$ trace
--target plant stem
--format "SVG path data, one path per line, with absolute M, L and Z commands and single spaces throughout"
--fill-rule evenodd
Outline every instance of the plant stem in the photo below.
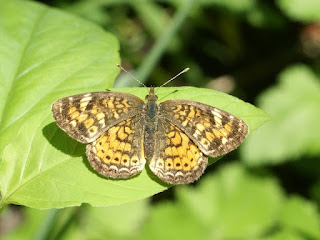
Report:
M 5 209 L 7 205 L 0 205 L 0 215 L 4 209 Z
M 50 209 L 44 219 L 42 223 L 39 227 L 39 229 L 36 233 L 33 239 L 36 240 L 40 240 L 49 239 L 50 234 L 52 231 L 57 217 L 60 210 L 61 209 Z
M 192 6 L 195 0 L 188 0 L 184 1 L 182 7 L 179 8 L 173 19 L 171 23 L 166 30 L 156 42 L 152 49 L 145 59 L 142 64 L 138 69 L 135 75 L 140 81 L 144 83 L 147 79 L 157 63 L 158 63 L 162 55 L 165 51 L 170 43 L 170 41 L 179 29 L 187 16 L 188 16 Z M 121 87 L 128 86 L 128 76 L 120 78 L 115 82 L 114 87 Z M 131 86 L 137 86 L 139 83 L 132 81 L 132 84 L 129 84 Z

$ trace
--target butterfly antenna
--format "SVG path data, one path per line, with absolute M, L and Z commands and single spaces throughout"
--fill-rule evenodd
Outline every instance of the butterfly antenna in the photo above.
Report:
M 184 73 L 190 70 L 189 66 L 188 68 L 186 68 L 173 77 L 171 78 L 159 87 L 157 90 L 162 87 L 164 86 L 178 77 Z
M 145 87 L 148 87 L 146 85 L 139 80 L 129 72 L 120 65 L 118 64 L 116 64 L 117 66 L 118 67 L 123 71 L 127 73 L 127 74 L 138 82 Z

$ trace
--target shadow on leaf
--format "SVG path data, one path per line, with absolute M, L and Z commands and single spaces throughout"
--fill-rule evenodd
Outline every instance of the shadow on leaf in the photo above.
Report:
M 53 122 L 44 127 L 42 130 L 43 134 L 50 144 L 55 148 L 63 152 L 64 153 L 74 157 L 84 155 L 85 151 L 85 145 L 80 143 L 75 140 L 71 138 L 64 132 Z

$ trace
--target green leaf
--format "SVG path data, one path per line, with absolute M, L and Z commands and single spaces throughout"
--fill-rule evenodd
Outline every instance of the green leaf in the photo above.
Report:
M 282 191 L 276 181 L 273 178 L 256 176 L 243 168 L 238 164 L 230 164 L 212 175 L 205 176 L 196 188 L 189 186 L 185 186 L 177 187 L 177 201 L 160 204 L 154 207 L 150 214 L 150 219 L 147 221 L 142 233 L 143 239 L 250 239 L 254 239 L 266 231 L 272 228 L 282 202 L 283 195 Z
M 26 1 L 1 1 L 0 16 L 0 77 L 1 81 L 0 88 L 0 154 L 3 149 L 17 134 L 22 124 L 32 116 L 42 112 L 45 117 L 49 112 L 48 106 L 55 100 L 67 94 L 101 89 L 112 86 L 115 77 L 119 70 L 114 64 L 119 63 L 118 44 L 115 38 L 98 27 L 88 22 L 54 9 L 48 8 L 43 5 Z
M 249 23 L 255 27 L 274 29 L 283 29 L 285 26 L 286 21 L 282 14 L 276 9 L 271 6 L 269 2 L 264 1 L 260 1 L 256 3 L 255 7 L 249 10 L 246 15 L 246 18 Z
M 304 155 L 309 156 L 318 156 L 320 153 L 320 143 L 319 139 L 320 127 L 318 119 L 320 118 L 320 83 L 319 78 L 306 65 L 295 65 L 283 71 L 279 78 L 279 83 L 275 86 L 271 88 L 259 97 L 259 106 L 267 112 L 272 115 L 274 119 L 252 134 L 245 143 L 241 151 L 243 160 L 249 164 L 256 165 L 266 163 L 270 163 L 275 164 L 294 159 Z
M 310 193 L 311 191 L 312 200 L 313 198 L 315 202 L 316 201 L 319 205 L 320 201 L 320 178 L 318 178 L 315 182 L 311 188 Z
M 147 200 L 146 200 L 123 204 L 118 206 L 106 207 L 94 208 L 90 207 L 86 208 L 85 216 L 80 223 L 78 228 L 83 235 L 88 237 L 85 239 L 132 239 L 137 236 L 138 236 L 140 228 L 144 224 L 149 211 L 150 207 Z
M 314 22 L 320 21 L 320 14 L 319 16 L 320 8 L 320 1 L 316 0 L 307 0 L 303 1 L 299 0 L 278 0 L 276 2 L 282 11 L 288 16 L 294 20 L 298 21 L 307 22 Z
M 163 183 L 148 170 L 144 169 L 140 175 L 127 180 L 114 180 L 103 178 L 94 171 L 89 164 L 85 155 L 85 145 L 79 143 L 67 136 L 53 121 L 50 111 L 49 102 L 45 111 L 34 116 L 24 124 L 17 137 L 3 151 L 3 161 L 0 167 L 0 183 L 2 198 L 1 205 L 12 203 L 38 208 L 45 208 L 74 206 L 86 203 L 96 206 L 116 205 L 148 197 L 164 190 L 170 186 Z M 214 105 L 238 116 L 247 122 L 251 130 L 255 129 L 269 119 L 265 113 L 251 105 L 229 95 L 211 90 L 188 87 L 182 88 L 160 88 L 157 92 L 160 102 L 169 99 L 188 99 Z M 129 88 L 125 89 L 112 89 L 119 91 L 125 91 L 136 95 L 142 98 L 147 94 L 147 88 Z
M 303 236 L 307 236 L 311 239 L 320 239 L 320 217 L 317 211 L 317 206 L 307 201 L 302 198 L 297 196 L 292 196 L 294 197 L 290 197 L 284 205 L 280 213 L 280 224 L 285 228 L 289 229 L 298 233 Z

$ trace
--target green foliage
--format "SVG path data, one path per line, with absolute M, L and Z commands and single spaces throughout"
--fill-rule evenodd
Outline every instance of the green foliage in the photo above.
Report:
M 201 3 L 207 5 L 212 5 L 225 10 L 236 13 L 241 13 L 249 11 L 255 7 L 257 1 L 255 0 L 240 0 L 242 1 L 234 0 L 229 1 L 217 0 L 201 0 Z
M 86 211 L 88 218 L 84 219 L 80 222 L 80 232 L 85 235 L 89 239 L 131 239 L 139 236 L 139 230 L 144 223 L 149 213 L 150 209 L 149 204 L 147 200 L 141 200 L 143 201 L 138 201 L 117 206 L 101 208 L 87 208 Z M 112 226 L 112 228 L 106 228 L 106 226 Z
M 201 239 L 217 239 L 250 238 L 256 237 L 269 228 L 271 228 L 278 210 L 281 205 L 283 193 L 274 179 L 256 176 L 243 169 L 240 165 L 234 164 L 221 169 L 213 175 L 204 177 L 197 188 L 194 189 L 188 186 L 184 186 L 177 188 L 177 202 L 169 204 L 169 203 L 157 206 L 151 215 L 150 220 L 146 226 L 145 239 L 153 238 L 158 239 L 169 238 L 172 233 L 174 235 L 173 239 L 182 236 L 183 239 L 194 239 L 199 235 Z M 166 232 L 162 234 L 160 222 L 166 222 L 167 228 Z M 164 219 L 171 219 L 171 224 Z M 186 221 L 190 226 L 184 226 Z
M 15 231 L 10 232 L 1 238 L 2 239 L 31 239 L 35 234 L 38 230 L 41 223 L 49 211 L 43 211 L 39 210 L 35 211 L 34 209 L 30 208 L 24 208 L 22 212 L 22 217 L 28 219 L 24 223 L 19 226 L 19 228 L 15 229 Z M 10 213 L 12 213 L 9 208 L 8 208 L 3 211 L 1 215 L 2 219 L 10 219 Z M 18 218 L 18 215 L 14 217 Z
M 317 209 L 314 205 L 302 198 L 297 196 L 293 196 L 288 198 L 283 207 L 280 213 L 280 223 L 282 227 L 292 232 L 296 232 L 296 234 L 302 236 L 306 236 L 311 239 L 320 239 L 320 220 L 318 212 L 317 214 Z M 303 219 L 303 221 L 300 220 Z
M 320 20 L 319 12 L 320 10 L 320 1 L 316 0 L 307 0 L 303 1 L 297 0 L 279 0 L 277 1 L 276 1 L 281 10 L 291 18 L 297 21 L 306 22 L 319 22 Z
M 294 159 L 304 155 L 309 156 L 318 156 L 320 153 L 320 142 L 319 140 L 320 126 L 318 122 L 320 105 L 320 79 L 306 65 L 297 65 L 284 70 L 279 77 L 279 83 L 260 96 L 258 105 L 272 116 L 273 120 L 268 123 L 262 128 L 252 134 L 245 143 L 242 149 L 242 154 L 243 158 L 247 163 L 256 165 L 266 163 L 272 163 L 274 164 Z
M 154 207 L 147 224 L 144 227 L 142 233 L 143 239 L 176 239 L 180 238 L 187 239 L 282 239 L 278 236 L 292 236 L 292 239 L 299 239 L 300 235 L 316 239 L 320 237 L 318 225 L 319 226 L 320 217 L 316 210 L 315 206 L 306 200 L 289 197 L 286 201 L 283 192 L 278 185 L 275 179 L 271 177 L 254 175 L 249 171 L 237 164 L 233 164 L 223 168 L 214 175 L 206 176 L 195 189 L 189 186 L 184 186 L 177 188 L 177 201 L 164 203 Z M 307 220 L 302 224 L 300 217 Z
M 89 206 L 85 205 L 80 208 L 67 208 L 62 211 L 57 211 L 56 209 L 46 210 L 39 210 L 25 207 L 22 213 L 25 220 L 15 231 L 7 234 L 2 239 L 10 240 L 27 239 L 80 239 L 131 239 L 135 236 L 139 235 L 141 227 L 148 216 L 148 212 L 150 207 L 147 200 L 124 204 L 118 206 L 108 207 L 99 207 L 93 208 Z M 44 228 L 45 221 L 52 217 L 53 214 L 54 223 L 48 236 L 39 234 L 38 229 Z M 4 211 L 3 216 L 7 213 Z M 112 225 L 112 228 L 107 227 Z

